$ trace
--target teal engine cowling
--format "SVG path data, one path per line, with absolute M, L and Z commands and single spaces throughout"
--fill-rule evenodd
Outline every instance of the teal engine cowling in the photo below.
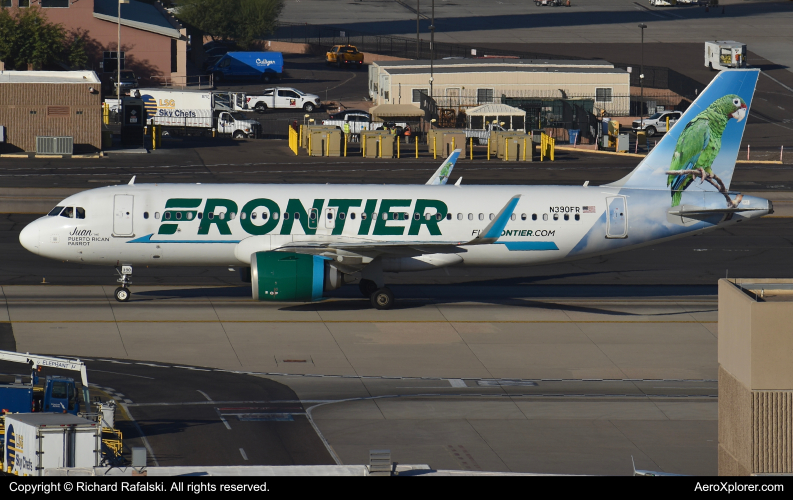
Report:
M 251 273 L 252 293 L 254 300 L 271 301 L 314 301 L 322 299 L 323 292 L 339 288 L 343 281 L 343 274 L 332 265 L 332 261 L 326 257 L 288 252 L 267 251 L 251 254 Z

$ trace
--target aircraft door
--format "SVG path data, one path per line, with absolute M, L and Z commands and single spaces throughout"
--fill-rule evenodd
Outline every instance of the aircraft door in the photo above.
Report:
M 325 228 L 334 228 L 335 226 L 336 212 L 336 208 L 325 208 Z
M 114 200 L 114 213 L 113 234 L 117 236 L 133 236 L 133 218 L 134 196 L 130 195 L 115 195 Z
M 607 197 L 607 213 L 608 221 L 606 238 L 615 239 L 628 238 L 627 208 L 625 196 L 616 196 L 614 197 Z

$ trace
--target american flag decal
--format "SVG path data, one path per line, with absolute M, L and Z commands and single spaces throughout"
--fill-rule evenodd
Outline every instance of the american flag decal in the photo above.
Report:
M 585 213 L 596 213 L 596 209 L 595 206 L 582 206 L 582 212 Z

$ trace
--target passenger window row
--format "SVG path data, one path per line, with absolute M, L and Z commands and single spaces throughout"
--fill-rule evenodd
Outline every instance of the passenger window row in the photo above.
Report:
M 60 215 L 64 217 L 85 219 L 85 210 L 80 207 L 56 207 L 47 215 L 54 216 Z M 379 214 L 383 220 L 389 220 L 389 213 L 392 213 L 392 220 L 409 220 L 409 214 L 404 212 L 388 212 Z M 174 219 L 181 220 L 183 216 L 181 212 L 175 211 L 173 217 L 171 212 L 165 212 L 163 219 L 168 220 Z M 439 221 L 444 218 L 440 213 L 423 215 L 427 221 L 433 218 Z M 270 215 L 264 211 L 260 213 L 261 220 L 267 220 Z M 344 211 L 337 214 L 339 220 L 343 220 L 348 216 Z M 485 221 L 485 214 L 480 212 L 476 218 L 480 221 Z M 520 216 L 521 221 L 527 221 L 529 216 L 523 212 Z M 250 214 L 251 220 L 256 220 L 259 215 L 255 211 Z M 311 211 L 308 216 L 312 221 L 316 219 L 315 211 Z M 462 212 L 457 214 L 457 220 L 461 221 L 466 218 Z M 475 220 L 475 214 L 467 213 L 467 219 L 471 221 Z M 413 220 L 419 220 L 422 215 L 417 212 L 413 214 Z M 557 222 L 560 218 L 560 214 L 554 213 L 551 218 Z M 290 213 L 286 212 L 282 215 L 284 220 L 290 220 Z M 300 220 L 300 213 L 296 211 L 293 215 L 294 220 Z M 183 217 L 192 221 L 193 214 L 189 212 Z M 229 220 L 234 220 L 237 214 L 232 211 L 229 215 Z M 355 212 L 349 212 L 349 218 L 354 221 L 356 217 Z M 549 221 L 549 214 L 542 214 L 542 221 Z M 538 221 L 538 214 L 531 214 L 531 221 Z M 361 220 L 367 220 L 367 214 L 363 211 L 360 215 Z M 563 214 L 563 220 L 570 221 L 570 214 Z M 333 212 L 327 212 L 328 221 L 333 219 Z M 226 213 L 217 214 L 221 221 L 225 219 Z M 517 214 L 513 213 L 509 219 L 513 221 L 517 220 Z M 154 212 L 154 219 L 160 219 L 160 212 Z M 573 214 L 574 220 L 580 221 L 580 214 Z M 372 219 L 377 219 L 378 213 L 374 211 L 371 215 Z M 452 213 L 447 213 L 445 219 L 452 220 Z M 490 213 L 487 219 L 493 221 L 495 214 Z M 215 213 L 209 213 L 207 219 L 214 219 Z M 149 212 L 143 212 L 144 219 L 149 219 Z M 276 211 L 272 216 L 276 221 L 279 215 Z M 239 217 L 246 220 L 246 215 L 243 211 Z M 197 218 L 202 219 L 202 212 L 197 212 Z

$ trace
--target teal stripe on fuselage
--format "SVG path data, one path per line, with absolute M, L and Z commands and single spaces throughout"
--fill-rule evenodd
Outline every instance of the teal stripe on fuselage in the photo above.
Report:
M 135 239 L 127 241 L 126 243 L 193 243 L 232 243 L 236 244 L 240 242 L 240 240 L 152 240 L 153 233 L 148 235 Z
M 494 243 L 497 244 L 505 245 L 509 251 L 536 251 L 559 250 L 558 246 L 554 242 L 540 241 L 531 241 L 509 242 L 499 242 Z

